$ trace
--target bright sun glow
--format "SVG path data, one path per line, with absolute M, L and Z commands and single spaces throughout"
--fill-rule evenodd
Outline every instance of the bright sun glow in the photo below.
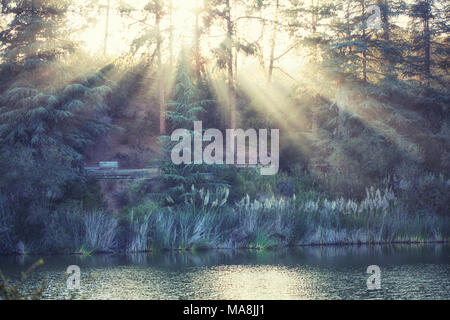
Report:
M 101 10 L 94 14 L 96 21 L 95 25 L 81 34 L 80 38 L 84 43 L 84 48 L 93 54 L 103 53 L 105 48 L 105 34 L 108 29 L 107 48 L 106 52 L 110 56 L 119 56 L 129 51 L 131 42 L 142 34 L 143 30 L 148 29 L 154 26 L 154 16 L 150 16 L 143 22 L 143 10 L 149 0 L 110 0 L 109 20 L 107 24 L 107 8 L 108 0 L 100 0 Z M 172 0 L 172 10 L 171 15 L 167 8 L 161 23 L 161 30 L 168 30 L 171 24 L 173 25 L 174 50 L 175 54 L 183 45 L 190 45 L 194 39 L 195 19 L 195 12 L 201 2 L 194 0 Z M 260 20 L 243 19 L 235 26 L 247 42 L 258 41 L 261 31 Z M 217 47 L 225 38 L 224 30 L 213 26 L 211 30 L 211 35 L 202 37 L 202 52 L 206 55 L 211 54 L 211 49 Z M 300 53 L 292 50 L 291 54 L 285 55 L 280 63 L 282 67 L 288 70 L 297 70 L 305 63 L 304 59 Z M 282 52 L 292 45 L 287 35 L 279 32 L 277 44 Z M 254 68 L 258 62 L 251 56 L 248 60 L 244 55 L 239 62 L 242 67 Z M 133 9 L 128 16 L 120 13 L 120 8 L 126 6 Z M 72 10 L 71 21 L 76 24 L 79 17 L 76 10 Z M 265 52 L 266 58 L 271 53 Z M 269 48 L 270 43 L 263 47 Z M 271 40 L 267 37 L 266 42 Z
M 154 24 L 154 17 L 150 16 L 147 21 L 136 22 L 144 17 L 143 10 L 149 0 L 127 0 L 123 1 L 115 0 L 110 0 L 109 20 L 108 27 L 107 54 L 115 56 L 122 54 L 128 51 L 130 47 L 131 41 L 140 35 L 143 29 L 148 28 Z M 161 23 L 161 29 L 163 30 L 169 27 L 171 19 L 174 29 L 174 42 L 178 48 L 187 42 L 193 41 L 195 12 L 198 1 L 192 0 L 173 0 L 172 19 L 167 11 L 166 16 Z M 108 0 L 101 0 L 100 3 L 102 8 L 96 17 L 96 25 L 84 32 L 80 39 L 85 43 L 85 48 L 92 53 L 104 52 L 105 35 L 107 28 L 107 8 Z M 134 9 L 131 13 L 132 18 L 120 14 L 120 7 L 124 5 Z M 76 16 L 72 20 L 76 20 Z

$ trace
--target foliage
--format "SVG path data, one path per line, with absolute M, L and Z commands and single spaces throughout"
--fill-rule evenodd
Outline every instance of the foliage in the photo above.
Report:
M 42 298 L 43 292 L 46 286 L 45 281 L 40 287 L 36 288 L 34 292 L 28 293 L 26 291 L 25 281 L 31 272 L 44 263 L 45 262 L 41 259 L 35 263 L 26 271 L 22 273 L 21 280 L 18 285 L 11 284 L 9 280 L 0 272 L 0 300 L 38 300 Z
M 195 24 L 192 48 L 183 47 L 178 66 L 173 69 L 174 39 L 173 8 L 159 0 L 148 1 L 142 11 L 124 3 L 119 6 L 121 17 L 131 19 L 130 32 L 134 25 L 139 30 L 127 53 L 111 62 L 108 57 L 91 56 L 78 50 L 77 29 L 68 22 L 69 7 L 79 3 L 71 0 L 1 0 L 0 26 L 0 253 L 52 252 L 143 251 L 154 249 L 254 248 L 259 249 L 298 244 L 361 243 L 405 241 L 449 240 L 449 185 L 450 153 L 448 59 L 448 4 L 438 1 L 374 0 L 381 10 L 381 30 L 368 27 L 368 1 L 233 1 L 207 1 L 193 12 Z M 166 107 L 167 133 L 183 128 L 193 137 L 193 121 L 202 120 L 205 128 L 227 129 L 226 120 L 236 117 L 244 128 L 280 128 L 280 173 L 275 176 L 261 176 L 257 169 L 189 164 L 173 165 L 170 155 L 176 143 L 167 136 L 161 136 L 160 157 L 156 163 L 162 172 L 160 181 L 139 182 L 111 197 L 121 208 L 120 213 L 111 213 L 99 184 L 87 178 L 84 169 L 87 147 L 115 139 L 111 132 L 117 122 L 123 126 L 123 134 L 118 142 L 120 149 L 134 148 L 139 152 L 153 148 L 148 141 L 158 132 L 159 112 Z M 253 59 L 258 62 L 244 73 L 240 68 Z M 95 0 L 82 8 L 102 8 Z M 301 62 L 301 66 L 285 69 L 292 61 Z M 11 296 L 20 295 L 14 288 Z
M 163 201 L 169 204 L 179 203 L 184 201 L 186 196 L 192 195 L 189 190 L 194 184 L 197 188 L 210 187 L 225 186 L 224 182 L 215 180 L 213 173 L 220 169 L 215 165 L 210 165 L 186 164 L 174 165 L 171 159 L 171 154 L 176 142 L 173 142 L 169 136 L 161 136 L 160 140 L 162 144 L 162 148 L 163 158 L 160 159 L 158 165 L 162 173 L 161 176 L 164 184 L 163 193 L 158 196 Z M 199 100 L 200 94 L 193 82 L 192 73 L 186 57 L 183 52 L 176 75 L 173 101 L 168 104 L 167 118 L 169 123 L 170 133 L 179 128 L 188 130 L 191 137 L 194 137 L 193 124 L 197 119 L 197 114 L 203 112 L 205 107 L 212 101 L 206 100 Z

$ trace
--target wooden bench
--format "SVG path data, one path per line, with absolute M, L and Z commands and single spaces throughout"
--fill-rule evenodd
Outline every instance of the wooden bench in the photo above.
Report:
M 86 167 L 85 170 L 88 175 L 94 177 L 99 180 L 133 180 L 142 179 L 151 180 L 159 177 L 160 173 L 157 168 L 141 169 L 133 169 L 123 170 L 111 169 L 107 170 L 96 167 Z
M 116 161 L 112 161 L 108 162 L 99 162 L 99 169 L 102 170 L 117 170 L 119 167 L 119 163 Z

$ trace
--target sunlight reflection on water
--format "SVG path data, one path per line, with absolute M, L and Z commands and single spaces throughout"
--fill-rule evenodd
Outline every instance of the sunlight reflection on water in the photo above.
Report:
M 27 281 L 27 288 L 31 289 L 42 282 L 44 278 L 48 279 L 49 288 L 45 293 L 45 298 L 51 299 L 68 297 L 63 278 L 66 267 L 73 264 L 80 265 L 82 274 L 80 297 L 88 299 L 247 299 L 422 299 L 450 299 L 450 246 L 446 245 L 412 246 L 316 247 L 264 252 L 223 250 L 206 252 L 196 254 L 188 252 L 171 252 L 156 254 L 113 255 L 85 257 L 69 256 L 44 258 L 45 264 L 33 273 Z M 37 257 L 0 257 L 0 268 L 10 277 L 32 264 Z M 366 268 L 372 264 L 380 265 L 382 273 L 382 289 L 377 291 L 368 291 L 366 284 L 367 277 Z

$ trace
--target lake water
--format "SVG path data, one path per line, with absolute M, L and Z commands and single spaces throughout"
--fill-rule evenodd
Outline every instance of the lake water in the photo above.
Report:
M 61 299 L 69 297 L 64 278 L 68 265 L 78 265 L 81 270 L 81 287 L 77 292 L 79 298 L 94 299 L 270 299 L 450 299 L 450 245 L 428 245 L 356 246 L 305 247 L 275 251 L 221 250 L 196 253 L 186 252 L 167 252 L 150 254 L 79 256 L 61 256 L 43 257 L 44 264 L 33 271 L 25 283 L 25 288 L 30 290 L 40 284 L 46 279 L 48 288 L 44 297 L 48 299 Z M 13 280 L 41 257 L 35 256 L 20 257 L 0 257 L 0 270 Z M 381 289 L 373 291 L 367 289 L 366 281 L 369 276 L 366 272 L 368 265 L 378 265 L 381 270 Z

